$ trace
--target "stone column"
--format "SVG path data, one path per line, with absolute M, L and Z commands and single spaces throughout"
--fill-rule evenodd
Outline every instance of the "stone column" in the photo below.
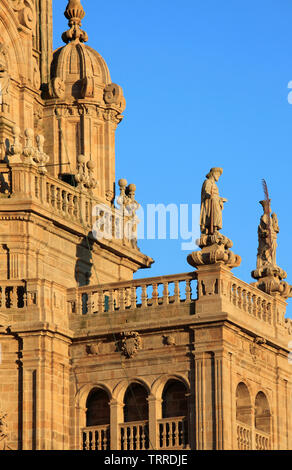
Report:
M 152 395 L 148 396 L 149 418 L 149 449 L 154 450 L 159 450 L 159 430 L 158 421 L 162 416 L 162 400 L 157 398 Z
M 118 400 L 112 399 L 110 402 L 110 446 L 111 450 L 120 450 L 120 435 L 119 424 L 124 421 L 123 420 L 123 403 L 116 401 Z

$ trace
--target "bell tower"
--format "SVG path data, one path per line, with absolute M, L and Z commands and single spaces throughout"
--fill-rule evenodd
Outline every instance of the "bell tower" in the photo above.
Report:
M 92 190 L 93 194 L 106 204 L 110 204 L 115 195 L 115 131 L 119 122 L 123 119 L 122 113 L 125 108 L 125 101 L 121 87 L 111 82 L 109 70 L 103 58 L 94 50 L 87 45 L 88 38 L 87 33 L 80 27 L 85 13 L 80 1 L 69 0 L 65 13 L 70 28 L 63 33 L 62 38 L 66 45 L 54 51 L 47 91 L 44 96 L 46 104 L 44 116 L 44 122 L 47 132 L 45 150 L 52 158 L 50 173 L 72 185 L 84 184 Z

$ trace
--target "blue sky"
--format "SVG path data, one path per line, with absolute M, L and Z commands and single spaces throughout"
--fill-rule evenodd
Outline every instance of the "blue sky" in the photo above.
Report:
M 116 180 L 123 177 L 137 185 L 136 199 L 142 204 L 199 204 L 202 181 L 212 166 L 223 166 L 223 174 L 219 182 L 220 195 L 228 199 L 223 215 L 223 233 L 234 241 L 233 251 L 242 257 L 242 266 L 233 270 L 235 275 L 247 282 L 251 282 L 250 272 L 256 266 L 257 228 L 262 209 L 258 202 L 263 199 L 262 178 L 266 179 L 272 201 L 272 209 L 277 213 L 280 227 L 277 256 L 278 265 L 288 272 L 288 281 L 292 282 L 292 258 L 290 254 L 292 222 L 290 212 L 292 179 L 292 105 L 288 103 L 288 84 L 292 79 L 292 2 L 288 0 L 225 0 L 221 3 L 216 0 L 157 0 L 137 1 L 131 0 L 104 2 L 96 0 L 82 0 L 86 14 L 82 24 L 89 37 L 88 44 L 99 52 L 108 64 L 113 82 L 122 86 L 127 103 L 123 121 L 116 132 Z M 192 271 L 186 260 L 187 252 L 181 250 L 181 240 L 142 240 L 139 245 L 142 251 L 157 260 L 151 269 L 138 272 L 135 278 Z M 62 46 L 61 35 L 68 27 L 63 14 L 67 1 L 54 0 L 54 48 Z

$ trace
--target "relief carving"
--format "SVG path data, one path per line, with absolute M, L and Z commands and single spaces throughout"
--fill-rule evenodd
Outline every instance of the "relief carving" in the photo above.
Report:
M 0 112 L 6 113 L 9 112 L 10 102 L 9 98 L 10 76 L 8 70 L 8 54 L 6 46 L 2 43 L 0 43 Z
M 33 4 L 33 0 L 10 0 L 10 2 L 14 11 L 17 12 L 20 24 L 31 30 L 32 30 L 35 24 L 35 12 Z
M 10 449 L 7 444 L 7 440 L 8 434 L 7 435 L 8 428 L 6 420 L 7 414 L 0 410 L 0 450 L 8 450 Z
M 123 338 L 121 341 L 121 350 L 123 355 L 127 358 L 132 358 L 142 347 L 142 341 L 140 336 L 138 332 L 130 331 L 132 332 L 124 332 L 123 334 Z

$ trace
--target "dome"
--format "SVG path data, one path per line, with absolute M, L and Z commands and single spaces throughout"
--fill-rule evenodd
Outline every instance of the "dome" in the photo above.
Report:
M 69 0 L 68 4 L 65 11 L 65 16 L 69 21 L 69 30 L 63 33 L 62 38 L 66 45 L 56 50 L 53 55 L 53 59 L 51 67 L 51 75 L 48 92 L 50 98 L 73 101 L 80 99 L 91 99 L 95 102 L 110 107 L 114 106 L 121 113 L 125 108 L 125 101 L 121 87 L 111 82 L 110 74 L 107 66 L 104 60 L 97 51 L 84 44 L 88 39 L 86 32 L 81 29 L 81 21 L 85 15 L 83 8 L 79 0 Z
M 94 98 L 99 101 L 102 99 L 106 85 L 111 84 L 111 80 L 109 70 L 103 58 L 95 50 L 76 39 L 65 46 L 55 51 L 53 56 L 53 60 L 51 68 L 51 96 L 58 98 L 68 98 L 72 97 L 73 99 Z

